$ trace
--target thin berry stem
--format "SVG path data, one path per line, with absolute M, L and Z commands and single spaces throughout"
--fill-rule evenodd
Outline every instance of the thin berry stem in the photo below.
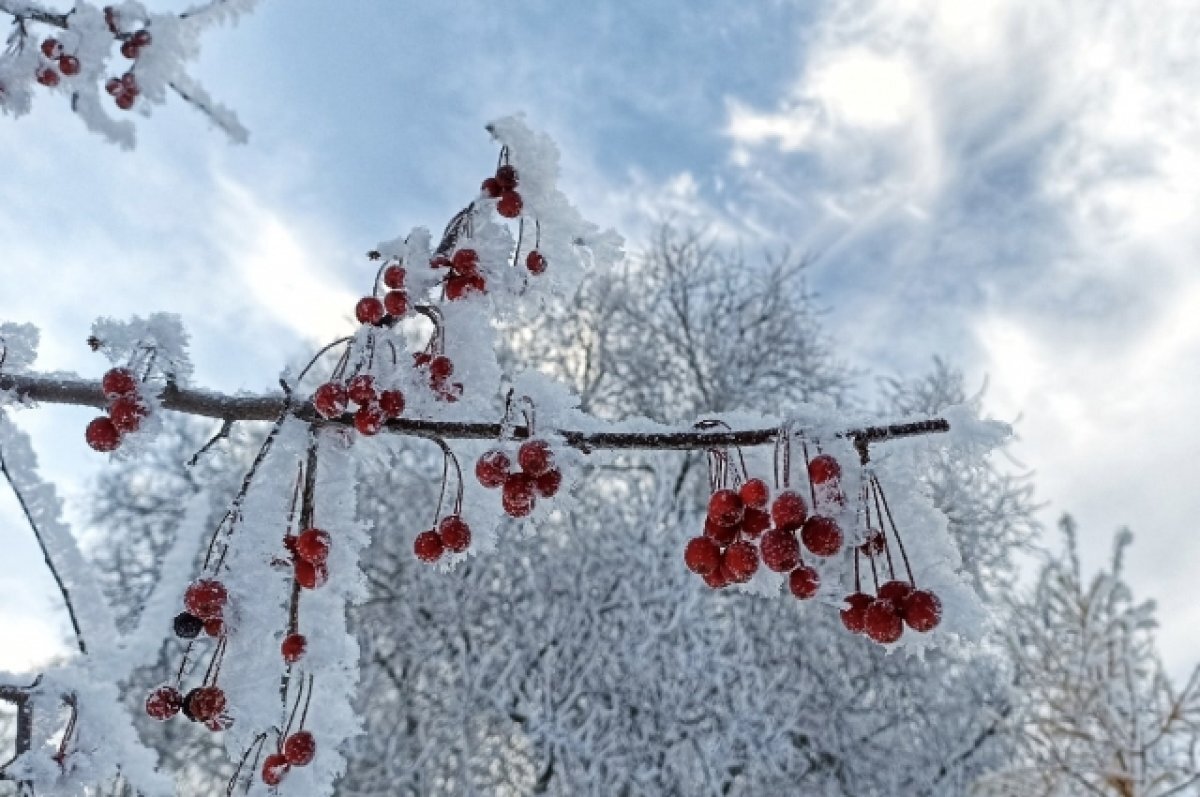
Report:
M 883 521 L 883 515 L 880 509 L 879 502 L 879 493 L 876 482 L 872 478 L 869 482 L 870 488 L 875 504 L 876 517 L 880 526 L 880 532 L 883 536 L 884 542 L 884 551 L 886 555 L 889 573 L 889 577 L 894 580 L 895 578 L 895 570 L 885 527 Z
M 896 525 L 885 495 L 879 482 L 876 476 L 872 473 L 871 477 L 877 490 L 887 516 L 888 521 L 892 527 L 893 533 L 902 557 L 909 579 L 910 584 L 915 588 L 916 586 L 915 580 L 909 559 L 898 529 Z

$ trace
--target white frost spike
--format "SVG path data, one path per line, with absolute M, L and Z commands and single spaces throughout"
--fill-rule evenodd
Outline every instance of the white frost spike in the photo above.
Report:
M 5 322 L 0 324 L 0 373 L 19 373 L 27 370 L 36 358 L 40 332 L 34 325 Z
M 101 350 L 114 365 L 126 365 L 132 359 L 137 358 L 151 366 L 151 374 L 159 374 L 181 386 L 187 385 L 193 370 L 187 351 L 188 336 L 178 315 L 159 312 L 144 318 L 135 315 L 128 322 L 107 318 L 99 318 L 93 324 L 91 334 L 101 342 Z

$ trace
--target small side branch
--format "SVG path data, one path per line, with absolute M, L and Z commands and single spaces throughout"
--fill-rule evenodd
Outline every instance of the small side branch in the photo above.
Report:
M 17 758 L 31 749 L 33 729 L 33 709 L 31 701 L 32 692 L 40 683 L 41 675 L 33 683 L 26 687 L 22 687 L 7 685 L 0 685 L 0 700 L 16 706 L 17 714 L 15 734 L 15 754 L 13 758 L 0 764 L 0 780 L 9 779 L 6 770 Z

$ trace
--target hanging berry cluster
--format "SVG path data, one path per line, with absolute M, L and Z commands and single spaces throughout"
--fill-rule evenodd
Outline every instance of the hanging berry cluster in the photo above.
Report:
M 125 436 L 138 430 L 143 420 L 149 413 L 148 405 L 140 392 L 142 383 L 131 368 L 120 367 L 111 369 L 104 374 L 101 384 L 105 399 L 109 402 L 107 415 L 98 417 L 89 422 L 85 430 L 85 439 L 89 446 L 98 452 L 110 452 L 116 450 Z
M 121 75 L 108 78 L 105 83 L 106 92 L 114 98 L 115 105 L 122 110 L 131 110 L 141 92 L 135 73 L 136 63 L 153 43 L 153 36 L 149 28 L 149 20 L 135 17 L 107 5 L 103 10 L 104 20 L 113 43 L 119 43 L 119 52 L 125 58 L 135 63 Z M 58 86 L 63 78 L 74 78 L 80 75 L 83 65 L 76 53 L 79 36 L 69 29 L 62 35 L 75 46 L 69 48 L 57 37 L 47 37 L 40 44 L 41 59 L 33 76 L 40 85 L 50 88 Z
M 524 413 L 527 432 L 532 438 L 517 446 L 515 457 L 516 469 L 513 465 L 515 459 L 502 447 L 491 448 L 477 459 L 475 470 L 477 480 L 484 488 L 501 490 L 501 501 L 504 512 L 512 518 L 526 517 L 534 510 L 537 498 L 549 499 L 556 495 L 562 484 L 562 473 L 555 463 L 554 453 L 548 441 L 535 437 L 533 402 L 526 397 Z

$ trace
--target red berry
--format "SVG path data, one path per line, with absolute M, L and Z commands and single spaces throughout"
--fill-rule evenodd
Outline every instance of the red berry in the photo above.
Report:
M 288 763 L 297 766 L 303 766 L 311 763 L 315 756 L 316 745 L 313 735 L 307 731 L 300 731 L 289 736 L 283 744 L 283 753 Z
M 803 600 L 809 599 L 816 595 L 820 586 L 820 574 L 810 566 L 801 565 L 792 571 L 789 576 L 789 589 L 796 598 Z
M 204 620 L 221 617 L 228 600 L 228 594 L 225 587 L 221 582 L 214 579 L 199 579 L 191 583 L 185 592 L 184 599 L 185 608 L 192 614 Z
M 544 273 L 547 267 L 547 262 L 545 257 L 537 250 L 533 250 L 528 253 L 525 264 L 528 270 L 531 274 L 538 275 Z
M 495 179 L 502 189 L 510 191 L 516 188 L 518 184 L 518 174 L 516 168 L 510 165 L 506 164 L 498 167 L 495 175 Z
M 215 686 L 208 686 L 194 689 L 189 693 L 188 702 L 192 713 L 197 721 L 204 722 L 217 718 L 224 710 L 226 706 L 226 697 L 222 689 Z
M 120 441 L 120 432 L 108 417 L 99 417 L 90 421 L 85 431 L 85 438 L 88 445 L 95 450 L 101 452 L 110 452 L 118 448 Z
M 749 537 L 755 538 L 771 527 L 771 519 L 769 513 L 763 510 L 747 507 L 744 513 L 741 526 L 742 532 Z
M 503 189 L 498 180 L 492 176 L 483 180 L 480 191 L 490 198 L 496 198 L 500 196 Z
M 132 108 L 136 99 L 136 95 L 129 93 L 124 93 L 117 96 L 115 100 L 117 107 L 123 110 L 128 110 Z
M 140 91 L 136 77 L 132 71 L 128 71 L 121 76 L 121 81 L 124 91 L 129 94 L 137 95 Z
M 769 489 L 766 483 L 762 479 L 752 478 L 745 482 L 739 489 L 739 494 L 746 506 L 758 509 L 765 509 L 769 501 Z
M 914 590 L 906 598 L 902 605 L 904 621 L 913 629 L 919 632 L 926 632 L 931 630 L 939 624 L 942 616 L 942 603 L 935 593 L 925 590 Z
M 314 564 L 298 557 L 294 562 L 294 578 L 301 588 L 312 590 L 324 585 L 328 579 L 328 570 L 326 564 Z
M 535 490 L 538 496 L 545 498 L 551 498 L 557 493 L 561 486 L 562 480 L 562 472 L 556 468 L 553 468 L 535 478 Z
M 224 631 L 224 624 L 223 619 L 219 618 L 211 618 L 204 621 L 204 629 L 206 634 L 211 637 L 216 638 L 220 637 Z
M 349 399 L 360 406 L 374 403 L 377 399 L 374 376 L 366 374 L 358 374 L 350 379 L 347 386 L 347 394 Z
M 475 273 L 478 267 L 479 259 L 477 251 L 471 248 L 464 248 L 455 252 L 452 258 L 452 263 L 455 270 L 461 274 L 466 275 Z
M 120 46 L 120 51 L 123 56 L 128 59 L 133 60 L 138 58 L 140 54 L 140 48 L 131 40 L 127 40 Z
M 770 529 L 762 537 L 761 546 L 763 562 L 770 569 L 776 572 L 787 572 L 797 567 L 800 561 L 799 545 L 793 531 L 780 529 Z
M 125 89 L 123 83 L 119 78 L 114 77 L 108 79 L 105 84 L 105 88 L 106 92 L 114 97 L 125 93 Z
M 718 566 L 715 570 L 702 576 L 703 579 L 708 586 L 713 589 L 721 589 L 727 586 L 731 582 L 727 570 L 722 566 Z
M 300 660 L 305 654 L 307 647 L 307 641 L 305 635 L 294 633 L 285 637 L 281 644 L 281 653 L 285 662 L 291 664 Z
M 894 605 L 890 601 L 877 599 L 870 603 L 865 612 L 864 619 L 864 627 L 866 635 L 880 644 L 887 644 L 895 642 L 903 635 L 903 622 Z
M 840 614 L 843 625 L 852 633 L 865 633 L 865 620 L 866 610 L 873 600 L 871 596 L 861 592 L 856 592 L 845 597 L 844 603 L 849 604 L 840 610 Z
M 58 85 L 60 78 L 59 73 L 51 67 L 41 67 L 36 72 L 36 78 L 38 83 L 44 86 L 51 87 Z
M 502 217 L 509 218 L 515 218 L 520 215 L 523 205 L 523 201 L 521 196 L 517 191 L 509 190 L 502 193 L 497 203 L 497 211 Z
M 322 564 L 327 560 L 331 542 L 329 533 L 317 528 L 308 528 L 296 537 L 294 545 L 296 555 L 301 558 L 315 565 Z
M 155 720 L 164 721 L 176 715 L 183 706 L 183 697 L 177 689 L 167 685 L 163 685 L 150 692 L 145 702 L 145 712 Z
M 313 396 L 314 407 L 319 414 L 326 418 L 333 418 L 341 416 L 346 410 L 349 398 L 345 386 L 337 382 L 327 382 L 318 387 Z
M 453 362 L 447 357 L 443 355 L 438 355 L 433 358 L 429 364 L 430 379 L 434 382 L 442 382 L 449 378 L 453 373 L 454 369 Z
M 378 434 L 383 427 L 386 420 L 385 413 L 377 403 L 362 405 L 355 413 L 354 424 L 359 433 L 365 436 L 372 436 Z
M 820 454 L 810 461 L 808 467 L 809 480 L 815 484 L 823 484 L 840 479 L 841 469 L 839 464 L 835 458 L 827 454 Z
M 706 518 L 704 526 L 704 536 L 712 540 L 720 546 L 726 546 L 732 543 L 737 538 L 740 528 L 738 525 L 730 526 L 723 526 L 717 523 L 710 518 Z
M 376 325 L 382 321 L 386 313 L 383 303 L 377 298 L 373 297 L 364 297 L 357 302 L 355 310 L 355 314 L 358 321 L 363 324 Z
M 41 44 L 41 50 L 46 58 L 55 59 L 59 57 L 62 53 L 62 46 L 58 40 L 54 38 L 46 38 Z
M 717 544 L 707 537 L 697 537 L 688 541 L 684 553 L 684 561 L 689 570 L 701 576 L 705 576 L 716 571 L 721 563 L 721 551 Z
M 139 48 L 147 46 L 152 43 L 152 37 L 149 31 L 142 29 L 133 34 L 130 40 Z
M 714 523 L 724 526 L 735 526 L 741 522 L 744 514 L 744 504 L 740 496 L 731 489 L 719 489 L 710 496 L 707 515 Z
M 81 69 L 80 61 L 77 57 L 70 55 L 64 55 L 59 58 L 59 69 L 63 75 L 72 76 L 77 75 Z
M 475 274 L 473 275 L 456 275 L 449 278 L 446 283 L 446 298 L 452 301 L 464 298 L 472 293 L 486 293 L 486 281 L 481 275 Z
M 886 540 L 884 535 L 881 531 L 875 530 L 869 530 L 865 541 L 859 547 L 860 552 L 865 555 L 874 556 L 883 554 L 886 549 Z
M 736 581 L 741 582 L 749 581 L 758 568 L 759 564 L 759 557 L 757 549 L 750 542 L 740 541 L 732 543 L 726 550 L 723 557 L 723 564 L 727 566 Z
M 384 308 L 387 314 L 397 317 L 405 315 L 408 309 L 408 296 L 406 292 L 402 290 L 391 290 L 386 293 L 383 300 Z
M 535 439 L 527 441 L 518 448 L 518 463 L 522 469 L 531 476 L 536 477 L 548 471 L 553 465 L 553 453 L 547 441 Z
M 461 553 L 469 548 L 471 540 L 471 531 L 469 526 L 459 515 L 449 515 L 444 518 L 439 525 L 438 531 L 442 541 L 447 549 L 456 553 Z
M 290 768 L 290 766 L 285 756 L 281 753 L 275 753 L 265 757 L 261 772 L 263 782 L 267 785 L 273 787 L 279 785 Z
M 523 517 L 529 515 L 534 506 L 534 478 L 527 473 L 523 472 L 517 472 L 508 475 L 505 479 L 502 490 L 502 505 L 505 512 L 513 517 Z
M 878 588 L 877 593 L 879 598 L 889 601 L 898 609 L 904 606 L 905 601 L 913 590 L 913 586 L 907 582 L 895 580 L 884 583 Z
M 815 555 L 823 557 L 833 556 L 840 550 L 843 538 L 842 532 L 836 521 L 826 516 L 814 515 L 806 521 L 801 531 L 801 538 L 805 546 Z
M 807 507 L 803 499 L 798 493 L 789 490 L 780 493 L 772 503 L 771 513 L 776 526 L 781 529 L 792 530 L 800 528 L 805 522 L 807 515 Z
M 138 393 L 138 380 L 132 371 L 126 368 L 111 368 L 103 376 L 101 382 L 102 391 L 105 397 L 111 401 L 124 396 Z
M 405 405 L 405 400 L 402 392 L 399 390 L 383 390 L 379 395 L 379 406 L 388 418 L 399 418 L 403 412 Z
M 397 264 L 387 266 L 384 270 L 383 275 L 384 284 L 387 288 L 398 290 L 403 288 L 406 276 L 406 272 L 404 268 Z
M 481 485 L 487 488 L 497 488 L 503 485 L 511 467 L 511 462 L 506 453 L 498 449 L 491 449 L 483 454 L 476 463 L 475 472 L 477 478 Z
M 422 561 L 430 563 L 436 562 L 441 556 L 444 551 L 444 543 L 436 531 L 432 529 L 421 532 L 415 537 L 414 544 L 414 555 Z
M 118 398 L 113 402 L 109 410 L 109 416 L 113 424 L 121 434 L 135 432 L 139 427 L 143 418 L 147 416 L 148 410 L 136 395 L 127 395 Z

